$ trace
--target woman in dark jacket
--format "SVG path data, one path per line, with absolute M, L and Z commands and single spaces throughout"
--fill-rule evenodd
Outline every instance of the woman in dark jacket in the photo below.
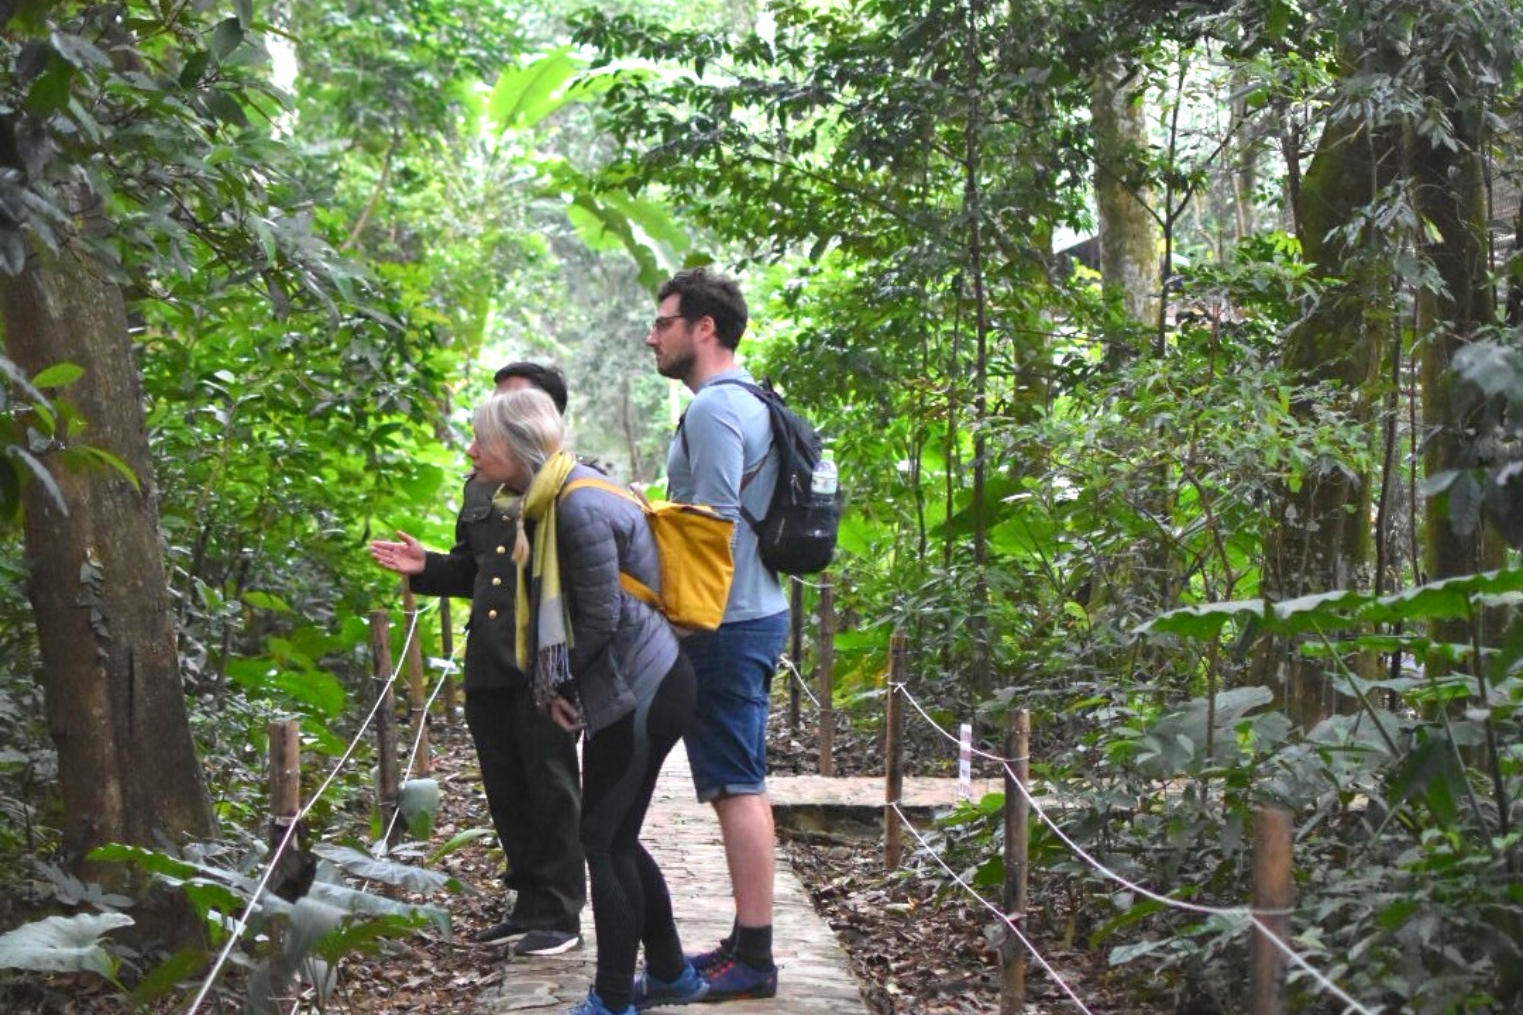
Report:
M 494 395 L 474 415 L 475 438 L 469 449 L 479 478 L 524 495 L 514 557 L 519 561 L 515 648 L 521 668 L 530 675 L 538 701 L 564 729 L 584 729 L 581 837 L 589 866 L 598 950 L 596 978 L 587 1000 L 570 1015 L 613 1015 L 699 1000 L 707 988 L 683 955 L 664 876 L 637 838 L 664 759 L 683 734 L 696 704 L 695 676 L 664 616 L 620 587 L 621 570 L 654 588 L 659 587 L 659 560 L 644 514 L 637 503 L 592 486 L 563 491 L 569 482 L 599 475 L 563 450 L 563 422 L 550 397 L 533 389 Z M 646 969 L 637 982 L 633 974 L 640 944 L 646 948 Z

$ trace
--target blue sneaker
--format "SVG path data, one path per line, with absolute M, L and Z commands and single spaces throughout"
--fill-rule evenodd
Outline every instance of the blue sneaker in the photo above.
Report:
M 701 1000 L 708 991 L 708 984 L 690 963 L 684 967 L 679 977 L 672 981 L 662 980 L 643 970 L 633 983 L 632 1006 L 637 1013 L 653 1008 L 691 1004 Z
M 706 969 L 702 975 L 708 988 L 701 1000 L 705 1002 L 717 1002 L 742 999 L 761 998 L 770 998 L 776 995 L 778 980 L 778 972 L 776 967 L 766 970 L 756 968 L 727 955 Z
M 692 968 L 702 976 L 706 970 L 722 961 L 733 956 L 733 945 L 727 940 L 723 940 L 717 948 L 697 954 L 685 956 Z
M 587 999 L 580 1005 L 568 1011 L 565 1015 L 634 1015 L 636 1010 L 632 1005 L 619 1012 L 613 1012 L 605 1006 L 594 988 L 589 990 Z

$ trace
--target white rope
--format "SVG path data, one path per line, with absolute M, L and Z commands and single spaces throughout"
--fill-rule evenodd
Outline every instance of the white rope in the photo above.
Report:
M 422 748 L 422 744 L 427 728 L 427 717 L 431 711 L 433 705 L 450 679 L 454 668 L 455 658 L 459 652 L 458 643 L 453 651 L 431 693 L 420 711 L 420 716 L 404 770 L 401 778 L 404 783 L 409 780 Z M 400 817 L 400 807 L 392 814 L 382 842 L 388 843 Z
M 187 1010 L 185 1015 L 195 1015 L 211 990 L 243 932 L 249 926 L 249 920 L 274 872 L 274 862 L 286 849 L 306 815 L 332 784 L 356 751 L 385 698 L 384 693 L 378 693 L 372 706 L 344 753 L 335 764 L 325 779 L 289 823 L 279 844 L 270 854 L 271 858 L 242 912 L 230 929 L 228 937 L 200 989 Z M 417 629 L 418 611 L 414 611 L 400 657 L 401 661 L 388 678 L 383 691 L 395 685 L 406 657 L 406 652 Z
M 1091 1011 L 1068 984 L 1047 961 L 1018 927 L 1014 919 L 982 896 L 946 863 L 934 850 L 901 810 L 899 803 L 895 801 L 888 804 L 899 817 L 901 822 L 921 844 L 925 850 L 963 889 L 997 917 L 1021 942 L 1044 970 L 1085 1015 L 1094 1015 Z
M 961 738 L 953 735 L 932 718 L 910 692 L 905 683 L 889 683 L 889 694 L 897 689 L 903 693 L 905 697 L 927 722 L 945 739 L 961 747 Z M 986 752 L 970 746 L 971 753 L 988 760 L 1003 764 L 1029 760 L 1029 758 L 1006 758 L 1000 755 Z
M 1252 923 L 1288 958 L 1307 973 L 1325 990 L 1362 1015 L 1376 1015 L 1374 1011 L 1359 1003 L 1311 965 L 1299 954 L 1270 930 L 1262 920 L 1263 916 L 1290 916 L 1293 910 L 1253 910 L 1247 907 L 1212 907 L 1191 903 L 1154 892 L 1112 870 L 1090 854 L 1064 832 L 1048 815 L 1011 768 L 1011 762 L 988 755 L 984 756 L 1001 762 L 1009 779 L 1041 821 L 1073 852 L 1103 876 L 1136 893 L 1170 908 Z M 922 716 L 946 736 L 945 731 L 928 715 L 902 683 L 891 685 L 891 691 L 900 690 Z
M 818 711 L 821 707 L 819 700 L 812 692 L 808 684 L 803 678 L 793 660 L 785 656 L 780 658 L 779 663 L 788 670 L 793 680 L 797 682 Z

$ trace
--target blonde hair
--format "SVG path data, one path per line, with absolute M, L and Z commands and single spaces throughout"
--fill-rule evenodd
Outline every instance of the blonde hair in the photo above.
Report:
M 492 395 L 478 406 L 473 415 L 473 425 L 477 439 L 484 444 L 507 448 L 533 475 L 537 474 L 551 455 L 562 449 L 565 437 L 564 423 L 551 396 L 536 388 L 523 388 Z

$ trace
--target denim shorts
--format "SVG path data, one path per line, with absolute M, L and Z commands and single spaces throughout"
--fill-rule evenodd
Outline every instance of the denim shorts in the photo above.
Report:
M 682 647 L 697 675 L 697 713 L 684 738 L 698 800 L 706 803 L 722 797 L 766 793 L 766 737 L 770 684 L 788 635 L 789 614 L 787 610 L 769 617 L 726 623 L 714 632 L 697 632 L 682 638 Z

